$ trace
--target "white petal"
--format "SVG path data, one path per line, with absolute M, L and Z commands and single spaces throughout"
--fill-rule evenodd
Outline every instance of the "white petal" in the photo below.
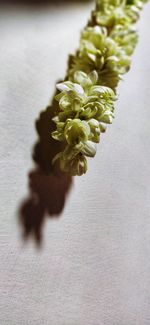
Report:
M 78 95 L 84 95 L 84 91 L 82 87 L 83 86 L 78 85 L 80 84 L 74 83 L 73 88 L 74 86 L 74 89 Z

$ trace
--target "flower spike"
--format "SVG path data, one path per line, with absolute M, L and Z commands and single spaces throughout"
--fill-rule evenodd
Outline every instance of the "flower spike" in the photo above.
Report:
M 81 34 L 79 49 L 75 55 L 71 57 L 67 78 L 56 86 L 58 91 L 54 99 L 58 102 L 59 107 L 53 119 L 56 125 L 56 129 L 51 133 L 54 139 L 63 143 L 63 150 L 54 157 L 53 162 L 59 161 L 61 170 L 74 176 L 86 173 L 87 169 L 87 157 L 94 157 L 96 153 L 96 144 L 100 142 L 101 133 L 105 132 L 107 124 L 111 124 L 114 117 L 114 103 L 117 98 L 116 93 L 116 89 L 119 81 L 122 77 L 130 68 L 131 60 L 131 56 L 137 43 L 138 37 L 135 27 L 137 21 L 145 0 L 96 0 L 96 6 L 92 14 L 90 22 L 83 30 Z

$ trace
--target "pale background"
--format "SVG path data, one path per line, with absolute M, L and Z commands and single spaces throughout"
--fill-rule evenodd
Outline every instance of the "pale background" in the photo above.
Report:
M 59 218 L 46 218 L 43 229 L 43 240 L 40 248 L 36 247 L 35 241 L 31 238 L 25 243 L 21 235 L 22 229 L 18 222 L 18 212 L 20 204 L 28 195 L 28 172 L 35 169 L 32 159 L 32 149 L 37 139 L 37 135 L 34 124 L 40 113 L 46 106 L 54 91 L 55 81 L 64 77 L 69 53 L 73 53 L 78 46 L 80 29 L 86 24 L 92 6 L 91 2 L 83 4 L 74 2 L 71 6 L 68 1 L 66 4 L 59 4 L 35 6 L 0 6 L 0 126 L 1 130 L 0 145 L 0 199 L 0 258 L 1 262 L 0 279 L 0 325 L 150 325 L 150 319 L 150 60 L 149 26 L 150 16 L 150 3 L 145 6 L 138 27 L 140 39 L 134 55 L 131 69 L 120 86 L 115 120 L 101 140 L 96 157 L 90 160 L 88 173 L 80 178 L 76 177 L 66 200 L 65 208 Z

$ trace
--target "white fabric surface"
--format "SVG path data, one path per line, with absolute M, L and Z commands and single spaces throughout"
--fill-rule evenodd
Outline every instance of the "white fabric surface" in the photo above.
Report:
M 84 177 L 74 179 L 74 183 L 67 199 L 63 212 L 59 218 L 46 218 L 43 229 L 43 244 L 39 250 L 30 239 L 27 243 L 23 241 L 17 215 L 20 204 L 28 193 L 28 172 L 35 168 L 31 155 L 33 146 L 37 139 L 34 124 L 40 113 L 46 106 L 53 93 L 55 82 L 64 77 L 69 53 L 74 52 L 78 45 L 80 31 L 86 23 L 93 4 L 68 3 L 56 5 L 36 6 L 0 6 L 0 127 L 1 131 L 0 144 L 1 155 L 0 160 L 0 178 L 1 182 L 0 193 L 1 202 L 0 207 L 0 258 L 1 262 L 0 279 L 0 325 L 150 325 L 150 153 L 150 50 L 149 35 L 150 3 L 145 6 L 138 25 L 140 40 L 133 57 L 131 70 L 120 84 L 115 120 L 101 140 L 96 157 L 89 161 L 89 171 Z

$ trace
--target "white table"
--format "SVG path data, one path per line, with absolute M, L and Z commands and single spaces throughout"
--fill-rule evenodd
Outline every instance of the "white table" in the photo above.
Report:
M 34 124 L 40 113 L 46 106 L 54 91 L 55 82 L 64 77 L 69 53 L 73 53 L 78 46 L 80 29 L 84 27 L 93 4 L 72 3 L 37 6 L 4 6 L 0 5 L 0 126 L 1 130 L 0 145 L 1 154 L 0 163 L 0 178 L 1 182 L 0 193 L 1 202 L 0 207 L 0 258 L 1 262 L 0 281 L 0 306 L 0 325 L 150 325 L 150 319 L 150 60 L 149 24 L 150 18 L 150 3 L 145 6 L 138 25 L 140 40 L 133 57 L 132 68 L 119 87 L 119 99 L 116 106 L 116 119 L 102 137 L 96 157 L 89 161 L 89 170 L 85 176 L 74 179 L 72 188 L 66 200 L 65 208 L 60 216 L 55 218 L 44 218 L 43 223 L 43 243 L 40 249 L 36 247 L 34 240 L 24 242 L 21 235 L 21 227 L 18 223 L 18 210 L 21 203 L 28 195 L 28 172 L 36 170 L 32 158 L 32 149 L 37 139 L 37 135 Z M 41 195 L 47 190 L 48 195 L 52 192 L 50 186 L 44 188 L 43 177 L 41 183 Z

